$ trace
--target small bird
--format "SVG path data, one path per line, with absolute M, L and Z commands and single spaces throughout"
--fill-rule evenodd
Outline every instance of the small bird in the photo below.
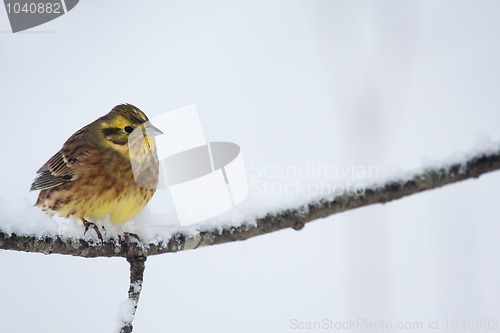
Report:
M 102 242 L 102 236 L 94 222 L 108 216 L 111 223 L 123 224 L 135 217 L 145 206 L 155 193 L 159 178 L 159 164 L 154 137 L 163 133 L 149 122 L 148 117 L 138 108 L 129 104 L 123 104 L 115 107 L 108 113 L 74 133 L 64 144 L 62 148 L 37 171 L 37 176 L 31 186 L 31 190 L 41 190 L 36 205 L 50 215 L 57 214 L 63 217 L 73 216 L 81 221 L 85 227 L 85 232 L 92 226 Z

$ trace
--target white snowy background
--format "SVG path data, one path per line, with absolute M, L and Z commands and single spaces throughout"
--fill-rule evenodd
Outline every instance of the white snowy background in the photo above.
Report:
M 379 178 L 414 170 L 500 140 L 500 1 L 279 1 L 106 1 L 81 1 L 71 12 L 55 20 L 22 33 L 11 34 L 5 10 L 0 9 L 0 99 L 2 168 L 0 174 L 0 219 L 6 225 L 33 218 L 33 212 L 11 211 L 35 202 L 36 194 L 27 192 L 36 171 L 74 131 L 123 102 L 135 104 L 152 117 L 186 105 L 196 104 L 208 139 L 215 141 L 229 141 L 241 145 L 250 180 L 261 186 L 319 183 L 314 177 L 259 177 L 256 170 L 327 166 L 374 166 L 380 171 Z M 426 332 L 429 320 L 439 320 L 440 329 L 455 319 L 496 320 L 500 331 L 500 223 L 499 219 L 500 177 L 499 172 L 394 202 L 352 211 L 309 224 L 301 232 L 287 230 L 241 242 L 148 258 L 143 291 L 134 325 L 137 332 L 300 332 L 293 323 L 329 320 L 336 322 L 364 319 L 376 322 L 421 322 Z M 119 308 L 128 288 L 128 263 L 121 258 L 97 259 L 0 251 L 0 326 L 2 332 L 111 332 L 116 328 Z M 296 195 L 250 195 L 244 209 L 230 218 L 292 206 L 308 197 L 298 190 Z M 326 179 L 333 184 L 348 179 Z

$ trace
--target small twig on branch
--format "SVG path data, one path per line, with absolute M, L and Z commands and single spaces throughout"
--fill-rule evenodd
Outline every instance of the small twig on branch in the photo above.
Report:
M 121 324 L 120 333 L 131 333 L 133 329 L 133 323 L 142 288 L 146 257 L 144 256 L 135 256 L 133 257 L 127 257 L 127 260 L 130 264 L 130 284 L 128 294 L 128 298 L 126 308 L 127 313 Z
M 319 200 L 294 209 L 290 209 L 256 219 L 254 223 L 225 228 L 221 231 L 213 229 L 202 231 L 195 235 L 178 233 L 162 243 L 158 244 L 133 245 L 147 256 L 190 249 L 241 240 L 287 228 L 299 229 L 309 222 L 338 213 L 365 206 L 380 203 L 384 203 L 417 193 L 472 178 L 476 178 L 485 173 L 500 169 L 500 148 L 493 152 L 481 153 L 461 163 L 457 163 L 444 167 L 430 168 L 410 178 L 391 181 L 381 185 L 375 185 L 366 188 L 363 194 L 347 193 L 332 198 Z M 105 241 L 100 245 L 90 244 L 86 240 L 60 237 L 39 239 L 38 237 L 3 233 L 0 229 L 0 249 L 14 250 L 29 252 L 38 252 L 48 254 L 55 253 L 85 257 L 126 257 L 130 250 L 121 245 L 109 240 Z

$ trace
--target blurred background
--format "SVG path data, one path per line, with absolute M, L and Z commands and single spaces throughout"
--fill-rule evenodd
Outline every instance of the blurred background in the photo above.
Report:
M 78 129 L 109 111 L 114 105 L 127 102 L 137 105 L 151 118 L 185 105 L 196 104 L 208 139 L 240 144 L 250 180 L 258 187 L 318 183 L 317 177 L 274 173 L 263 176 L 259 171 L 321 167 L 376 167 L 377 172 L 361 182 L 375 181 L 461 156 L 487 143 L 500 141 L 500 2 L 494 0 L 374 1 L 280 0 L 270 1 L 82 1 L 64 16 L 28 31 L 12 34 L 5 10 L 0 9 L 0 113 L 3 124 L 0 148 L 3 152 L 0 197 L 3 201 L 27 198 L 34 203 L 37 194 L 27 192 L 38 168 Z M 346 322 L 364 320 L 373 323 L 417 323 L 413 331 L 430 331 L 429 323 L 438 321 L 439 330 L 467 331 L 467 327 L 452 324 L 470 319 L 500 329 L 500 280 L 498 202 L 500 195 L 500 172 L 385 204 L 363 208 L 309 224 L 301 231 L 286 230 L 240 242 L 149 258 L 134 332 L 293 332 L 314 321 Z M 4 332 L 113 332 L 119 308 L 128 288 L 128 263 L 120 258 L 96 259 L 0 251 L 0 322 Z M 299 191 L 284 194 L 279 191 L 273 193 L 253 192 L 237 214 L 242 220 L 254 214 L 290 207 L 309 199 L 313 194 Z M 346 182 L 351 174 L 325 180 L 331 183 Z M 358 326 L 343 331 L 369 332 L 377 329 Z

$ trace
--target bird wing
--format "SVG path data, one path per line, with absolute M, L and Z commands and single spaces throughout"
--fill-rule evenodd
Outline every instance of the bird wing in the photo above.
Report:
M 38 175 L 32 184 L 31 190 L 42 190 L 54 187 L 74 179 L 74 175 L 73 168 L 69 164 L 68 158 L 60 151 L 54 155 L 51 159 L 38 170 Z
M 62 149 L 53 156 L 37 171 L 38 175 L 31 186 L 31 190 L 43 190 L 55 187 L 64 183 L 74 180 L 76 176 L 74 167 L 82 156 L 86 154 L 86 149 L 84 149 L 85 143 L 81 141 L 86 139 L 85 132 L 86 126 L 70 137 L 64 145 Z

